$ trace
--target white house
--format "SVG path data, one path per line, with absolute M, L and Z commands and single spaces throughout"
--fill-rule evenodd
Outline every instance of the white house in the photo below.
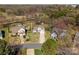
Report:
M 17 35 L 21 37 L 25 35 L 25 32 L 26 30 L 24 26 L 20 24 L 21 25 L 14 26 L 10 28 L 10 29 L 12 33 L 12 35 L 15 35 L 13 36 Z
M 33 33 L 38 32 L 39 32 L 45 28 L 40 27 L 36 27 L 33 29 Z
M 39 32 L 42 30 L 44 30 L 40 27 L 38 27 L 37 30 Z
M 52 39 L 57 39 L 57 33 L 55 32 L 54 31 L 51 35 Z
M 24 28 L 20 28 L 18 31 L 18 35 L 21 37 L 25 36 L 25 29 Z

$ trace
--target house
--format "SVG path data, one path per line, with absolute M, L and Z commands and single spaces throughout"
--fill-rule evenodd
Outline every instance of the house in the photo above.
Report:
M 20 24 L 13 26 L 10 28 L 11 34 L 12 32 L 12 36 L 17 36 L 17 35 L 21 37 L 25 37 L 26 33 L 26 30 L 24 26 Z
M 51 38 L 53 39 L 57 39 L 57 35 L 58 36 L 56 32 L 55 31 L 51 33 Z
M 44 29 L 42 27 L 38 27 L 37 30 L 39 32 Z
M 34 27 L 33 32 L 33 33 L 42 31 L 43 30 L 45 29 L 41 26 L 37 26 L 39 27 Z
M 17 34 L 21 37 L 25 37 L 25 29 L 23 28 L 21 28 L 19 29 Z

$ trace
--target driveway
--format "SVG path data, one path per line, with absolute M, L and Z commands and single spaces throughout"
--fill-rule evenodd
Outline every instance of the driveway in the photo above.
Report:
M 41 30 L 40 32 L 39 43 L 44 43 L 45 41 L 45 30 Z

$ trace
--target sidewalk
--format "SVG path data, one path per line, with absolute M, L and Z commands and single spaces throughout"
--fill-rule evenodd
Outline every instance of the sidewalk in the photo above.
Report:
M 34 55 L 34 49 L 27 49 L 27 55 Z

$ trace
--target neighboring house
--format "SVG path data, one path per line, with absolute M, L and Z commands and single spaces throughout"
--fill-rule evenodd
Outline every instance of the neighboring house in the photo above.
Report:
M 51 33 L 51 38 L 53 39 L 57 39 L 57 33 L 55 31 Z
M 67 33 L 67 25 L 68 25 L 68 22 L 66 20 L 59 19 L 54 21 L 54 23 L 53 23 L 53 31 L 55 31 L 58 34 L 58 37 L 63 38 L 66 34 Z M 58 21 L 58 20 L 60 20 Z
M 64 29 L 62 33 L 60 33 L 60 38 L 62 39 L 67 35 L 67 31 L 65 30 Z
M 3 39 L 1 30 L 0 33 L 0 39 Z
M 79 38 L 79 33 L 78 31 L 75 35 L 75 39 L 78 40 Z

